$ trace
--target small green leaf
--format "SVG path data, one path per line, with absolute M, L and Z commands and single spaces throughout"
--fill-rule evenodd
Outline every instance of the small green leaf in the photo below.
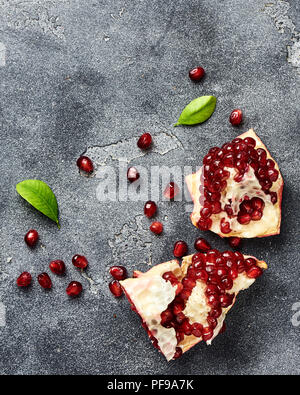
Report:
M 19 194 L 29 203 L 35 208 L 55 222 L 60 229 L 58 217 L 58 206 L 56 198 L 54 194 L 48 185 L 42 181 L 38 180 L 24 180 L 16 185 L 16 189 Z
M 197 98 L 192 101 L 185 107 L 180 116 L 178 122 L 173 126 L 182 125 L 180 124 L 188 125 L 192 125 L 202 123 L 209 119 L 215 110 L 217 98 L 213 96 L 203 96 Z

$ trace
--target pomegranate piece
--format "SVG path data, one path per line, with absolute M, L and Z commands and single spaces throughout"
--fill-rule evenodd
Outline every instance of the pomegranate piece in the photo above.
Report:
M 49 265 L 50 270 L 55 274 L 59 275 L 63 275 L 64 274 L 66 269 L 65 267 L 65 263 L 61 260 L 53 260 L 55 261 L 51 261 Z
M 125 267 L 121 266 L 112 266 L 109 270 L 110 273 L 113 278 L 117 280 L 123 280 L 127 278 L 127 271 Z
M 254 131 L 250 130 L 230 142 L 226 143 L 221 147 L 212 147 L 203 158 L 203 167 L 195 174 L 186 177 L 186 181 L 194 203 L 194 209 L 191 217 L 193 224 L 203 231 L 210 230 L 218 234 L 222 237 L 250 238 L 255 237 L 264 237 L 280 233 L 281 215 L 281 208 L 283 181 L 278 166 Z M 232 239 L 233 244 L 239 239 Z
M 118 280 L 114 280 L 109 283 L 109 288 L 112 294 L 117 298 L 122 296 L 123 292 L 122 288 L 119 281 Z
M 195 67 L 189 71 L 189 76 L 192 81 L 197 82 L 201 80 L 204 76 L 205 74 L 205 70 L 201 67 Z
M 152 137 L 150 133 L 145 133 L 141 135 L 137 143 L 137 145 L 140 149 L 145 150 L 149 148 L 151 146 L 152 142 Z
M 175 182 L 170 182 L 166 187 L 164 191 L 164 196 L 169 200 L 171 200 L 175 198 L 178 194 L 180 190 L 178 186 Z
M 73 265 L 78 268 L 83 269 L 84 269 L 88 266 L 88 262 L 85 256 L 77 255 L 77 254 L 73 256 L 72 261 Z
M 87 173 L 92 173 L 94 169 L 93 163 L 90 158 L 89 158 L 86 156 L 80 156 L 77 161 L 77 165 L 79 169 Z
M 194 246 L 197 251 L 203 252 L 207 252 L 207 251 L 211 250 L 211 247 L 209 243 L 203 238 L 200 237 L 195 240 Z
M 42 273 L 38 275 L 38 281 L 42 288 L 47 289 L 51 289 L 52 287 L 52 282 L 48 274 L 46 273 Z
M 243 119 L 243 115 L 241 110 L 240 109 L 236 109 L 231 112 L 229 120 L 232 125 L 237 126 L 241 124 Z
M 30 286 L 30 285 L 32 281 L 32 277 L 30 273 L 28 272 L 23 272 L 18 278 L 16 282 L 19 287 L 26 287 Z
M 135 167 L 130 167 L 129 169 L 128 167 L 127 174 L 127 178 L 130 183 L 132 183 L 136 181 L 140 178 L 140 175 L 138 171 Z
M 163 231 L 163 226 L 161 222 L 156 221 L 154 222 L 150 225 L 150 228 L 151 232 L 156 233 L 154 234 L 160 235 Z
M 156 214 L 157 210 L 157 206 L 155 202 L 151 201 L 147 201 L 145 204 L 144 209 L 144 214 L 149 218 L 153 217 Z
M 37 231 L 33 229 L 30 229 L 26 234 L 24 238 L 25 242 L 28 246 L 32 248 L 36 245 L 39 238 L 39 235 Z
M 83 288 L 81 283 L 76 281 L 71 281 L 66 290 L 67 295 L 72 297 L 76 297 L 80 295 L 82 291 Z
M 141 317 L 142 325 L 146 330 L 153 345 L 169 360 L 179 357 L 190 348 L 202 340 L 210 343 L 224 328 L 224 320 L 227 313 L 232 307 L 239 292 L 249 287 L 255 280 L 255 276 L 267 267 L 264 261 L 259 261 L 252 257 L 245 256 L 239 252 L 226 251 L 222 252 L 213 249 L 203 253 L 198 252 L 193 255 L 183 257 L 182 263 L 175 260 L 155 266 L 145 273 L 134 271 L 134 277 L 116 283 L 116 293 L 123 289 L 133 309 Z M 245 269 L 241 272 L 237 270 L 243 264 Z M 201 275 L 205 273 L 206 277 Z
M 177 241 L 174 245 L 173 251 L 173 255 L 178 258 L 180 258 L 187 254 L 188 248 L 187 243 L 181 240 L 179 241 Z

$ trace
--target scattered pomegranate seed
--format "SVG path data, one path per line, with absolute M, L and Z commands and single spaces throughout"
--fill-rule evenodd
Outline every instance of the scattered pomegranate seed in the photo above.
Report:
M 78 168 L 83 171 L 87 173 L 92 173 L 94 169 L 93 163 L 90 158 L 89 158 L 85 156 L 82 156 L 78 158 L 77 163 Z
M 127 278 L 127 271 L 125 267 L 121 266 L 112 266 L 109 271 L 113 278 L 117 280 L 125 280 L 123 279 Z
M 164 191 L 164 195 L 167 199 L 171 200 L 175 198 L 178 194 L 180 190 L 178 186 L 175 182 L 170 182 L 166 187 Z
M 143 133 L 145 134 L 141 135 L 137 143 L 137 146 L 141 149 L 145 150 L 149 148 L 151 146 L 152 142 L 152 138 L 151 134 L 147 133 Z
M 78 255 L 74 255 L 72 259 L 72 262 L 74 266 L 81 269 L 85 269 L 88 265 L 88 262 L 85 256 Z
M 176 349 L 175 353 L 173 357 L 173 359 L 177 359 L 181 357 L 183 353 L 181 348 L 180 347 L 176 347 Z
M 235 126 L 240 125 L 243 119 L 243 115 L 241 110 L 240 109 L 236 109 L 231 112 L 229 120 L 231 124 Z
M 236 248 L 238 248 L 240 246 L 241 242 L 241 238 L 237 237 L 231 237 L 227 239 L 229 240 L 228 241 L 231 247 Z
M 181 241 L 177 241 L 174 245 L 173 254 L 175 257 L 180 258 L 187 254 L 188 248 L 187 243 L 183 241 L 179 240 Z
M 118 280 L 114 280 L 109 283 L 109 288 L 112 294 L 116 297 L 121 297 L 123 293 L 122 287 L 121 286 Z
M 140 177 L 140 175 L 138 171 L 135 167 L 132 167 L 128 168 L 127 174 L 127 178 L 130 183 L 137 181 Z
M 31 284 L 32 278 L 31 274 L 27 272 L 23 272 L 18 278 L 17 281 L 17 285 L 20 287 L 27 287 Z
M 48 274 L 46 273 L 42 273 L 38 275 L 38 281 L 42 288 L 47 289 L 51 289 L 52 287 L 52 282 Z
M 151 201 L 147 201 L 145 204 L 144 209 L 144 214 L 149 218 L 153 217 L 156 214 L 157 210 L 157 206 L 155 202 Z
M 67 295 L 73 297 L 75 297 L 79 295 L 82 291 L 82 285 L 81 283 L 76 281 L 71 281 L 66 290 Z
M 205 74 L 205 70 L 201 67 L 197 67 L 192 69 L 189 71 L 189 76 L 192 81 L 197 82 L 201 80 Z
M 39 235 L 37 231 L 33 229 L 32 229 L 28 231 L 24 238 L 25 242 L 29 247 L 33 248 L 36 244 L 39 238 Z
M 202 252 L 206 252 L 210 250 L 211 250 L 211 245 L 203 238 L 200 237 L 195 240 L 194 246 L 196 250 Z
M 65 273 L 65 263 L 61 260 L 55 260 L 50 262 L 49 267 L 50 269 L 54 274 L 61 275 Z
M 150 228 L 151 232 L 152 232 L 158 235 L 162 233 L 163 231 L 163 226 L 161 222 L 155 221 L 157 222 L 153 222 L 150 226 Z

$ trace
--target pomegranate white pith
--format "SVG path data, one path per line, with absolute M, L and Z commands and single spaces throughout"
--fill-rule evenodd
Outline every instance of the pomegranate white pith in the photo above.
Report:
M 233 305 L 237 295 L 240 291 L 248 288 L 267 266 L 265 262 L 254 259 L 256 264 L 251 263 L 251 267 L 245 268 L 237 267 L 238 259 L 243 264 L 248 257 L 239 253 L 233 258 L 233 252 L 220 252 L 215 250 L 214 259 L 210 259 L 208 253 L 199 253 L 184 257 L 181 265 L 175 260 L 157 265 L 145 273 L 134 271 L 134 277 L 120 282 L 123 289 L 131 304 L 133 310 L 138 313 L 147 332 L 155 347 L 159 348 L 168 361 L 179 356 L 200 341 L 205 340 L 209 344 L 221 331 L 226 315 Z M 229 306 L 220 307 L 220 297 L 227 297 L 231 300 Z M 215 295 L 218 300 L 215 310 L 208 300 L 210 295 Z M 210 274 L 203 279 L 194 277 L 196 271 L 204 271 Z M 211 270 L 217 271 L 221 269 L 228 275 L 211 275 Z M 163 322 L 164 318 L 167 313 L 172 314 L 172 320 Z M 221 283 L 225 279 L 230 283 L 226 290 Z M 203 269 L 199 268 L 199 258 L 204 258 Z M 217 294 L 213 292 L 214 287 L 218 288 Z M 183 310 L 176 310 L 180 304 Z M 222 258 L 223 254 L 227 254 L 227 258 Z M 220 260 L 214 263 L 217 256 Z M 173 276 L 175 280 L 167 280 Z M 216 279 L 219 285 L 214 285 Z M 180 321 L 182 315 L 184 320 Z M 195 335 L 191 334 L 192 329 Z
M 271 156 L 267 149 L 252 129 L 238 137 L 241 139 L 250 138 L 256 140 L 254 150 L 261 149 L 266 152 L 266 158 L 273 167 L 276 181 L 271 182 L 265 178 L 258 179 L 257 171 L 263 172 L 267 167 L 261 165 L 258 169 L 247 164 L 241 173 L 235 166 L 223 166 L 222 168 L 227 178 L 222 180 L 223 184 L 222 190 L 214 194 L 214 213 L 211 214 L 211 204 L 206 201 L 205 193 L 212 195 L 205 186 L 204 166 L 201 167 L 199 171 L 186 177 L 186 182 L 194 203 L 194 208 L 191 218 L 193 224 L 203 230 L 210 230 L 218 234 L 222 237 L 239 237 L 243 238 L 264 237 L 279 234 L 281 221 L 281 208 L 283 184 L 283 179 L 277 164 Z M 261 209 L 257 210 L 253 207 L 257 204 L 263 205 Z M 264 191 L 262 188 L 262 182 L 269 183 Z M 204 209 L 208 203 L 209 208 L 206 213 Z M 217 178 L 213 178 L 212 182 L 214 185 Z M 247 210 L 251 211 L 251 215 L 247 214 Z M 242 216 L 242 210 L 246 214 Z M 246 220 L 248 215 L 250 221 Z

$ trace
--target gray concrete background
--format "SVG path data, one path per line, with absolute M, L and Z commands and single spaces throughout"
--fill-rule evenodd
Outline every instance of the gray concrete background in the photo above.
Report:
M 238 0 L 187 0 L 45 1 L 32 0 L 24 1 L 0 0 L 0 101 L 1 177 L 0 300 L 6 308 L 6 325 L 0 328 L 0 373 L 5 374 L 250 374 L 299 374 L 299 327 L 292 325 L 292 306 L 300 301 L 299 282 L 299 155 L 299 56 L 300 8 L 297 0 L 271 2 Z M 157 135 L 155 149 L 142 157 L 133 150 L 129 154 L 132 164 L 145 166 L 162 165 L 197 166 L 210 146 L 224 143 L 250 127 L 254 128 L 278 161 L 285 180 L 281 236 L 245 241 L 242 251 L 266 260 L 269 264 L 269 271 L 247 291 L 243 292 L 227 320 L 228 331 L 216 339 L 210 348 L 200 343 L 179 360 L 169 363 L 153 348 L 126 300 L 114 300 L 109 293 L 107 269 L 113 263 L 125 264 L 130 272 L 134 267 L 145 271 L 150 258 L 154 264 L 171 259 L 174 240 L 185 239 L 191 247 L 199 233 L 190 222 L 183 203 L 159 202 L 159 218 L 165 222 L 165 232 L 159 239 L 148 233 L 149 222 L 142 216 L 143 202 L 100 203 L 95 196 L 99 179 L 80 176 L 75 165 L 77 157 L 87 149 L 93 158 L 113 166 L 144 130 Z M 61 230 L 27 204 L 15 192 L 15 183 L 28 178 L 42 179 L 52 187 L 59 202 Z M 183 108 L 192 98 L 212 93 L 218 97 L 217 111 L 208 122 L 200 126 L 171 128 Z M 15 279 L 22 270 L 30 270 L 34 276 L 47 269 L 49 260 L 64 259 L 68 266 L 67 276 L 62 279 L 52 277 L 54 284 L 52 292 L 44 292 L 36 282 L 27 292 L 16 288 Z M 85 291 L 80 299 L 68 300 L 64 289 L 71 279 L 82 281 Z M 33 252 L 24 245 L 23 238 L 28 228 L 36 228 L 42 237 L 39 245 Z M 76 253 L 86 254 L 90 264 L 85 276 L 71 267 L 71 257 Z M 187 75 L 189 69 L 200 63 L 208 74 L 200 84 L 192 84 Z M 245 121 L 241 127 L 233 128 L 228 121 L 229 112 L 236 107 L 244 109 Z M 205 237 L 218 248 L 226 249 L 228 244 L 208 232 Z

